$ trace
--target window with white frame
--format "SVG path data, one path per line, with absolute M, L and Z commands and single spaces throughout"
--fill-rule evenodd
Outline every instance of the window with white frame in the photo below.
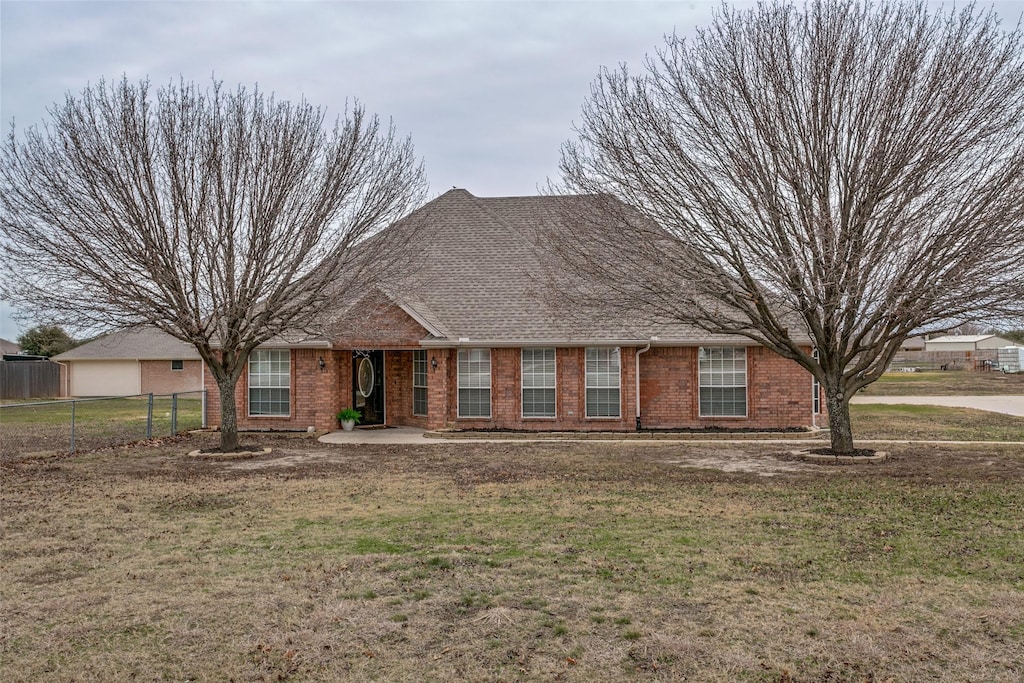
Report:
M 522 417 L 527 418 L 554 418 L 556 414 L 556 364 L 554 348 L 524 348 L 521 353 L 522 357 L 521 383 L 522 389 Z
M 700 347 L 698 356 L 699 390 L 699 411 L 701 417 L 745 417 L 747 413 L 746 347 Z
M 248 366 L 249 376 L 249 416 L 288 416 L 290 412 L 290 351 L 286 349 L 256 349 L 250 354 Z
M 427 400 L 427 361 L 426 350 L 413 350 L 413 414 L 419 416 L 426 416 L 428 403 Z
M 586 417 L 591 418 L 617 418 L 621 416 L 620 401 L 621 372 L 620 353 L 619 348 L 587 348 L 585 365 L 586 397 Z
M 821 395 L 820 384 L 816 376 L 812 375 L 812 398 L 813 414 L 821 414 Z M 817 348 L 812 349 L 812 356 L 815 361 L 819 360 L 819 353 Z
M 459 349 L 458 354 L 458 417 L 463 418 L 489 418 L 491 414 L 491 358 L 490 349 Z
M 183 360 L 171 360 L 171 371 L 182 371 L 184 368 Z

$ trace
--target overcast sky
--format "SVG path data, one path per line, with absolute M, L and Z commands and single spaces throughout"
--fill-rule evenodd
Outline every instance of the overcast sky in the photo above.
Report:
M 327 109 L 330 119 L 344 111 L 347 99 L 358 98 L 369 111 L 393 120 L 400 131 L 410 135 L 425 164 L 433 196 L 457 185 L 479 196 L 530 195 L 556 174 L 560 144 L 572 136 L 572 124 L 599 68 L 625 62 L 637 69 L 671 31 L 685 36 L 710 19 L 712 2 L 488 2 L 353 2 L 349 1 L 289 2 L 165 1 L 137 2 L 1 0 L 0 13 L 0 118 L 5 128 L 13 121 L 18 129 L 44 121 L 49 105 L 99 79 L 148 78 L 157 86 L 180 78 L 207 83 L 213 76 L 229 85 L 255 85 L 284 99 L 304 98 Z M 1024 0 L 1004 0 L 993 3 L 1004 19 L 1014 25 L 1024 11 Z M 1 303 L 0 336 L 13 340 L 22 330 L 10 318 L 10 305 Z

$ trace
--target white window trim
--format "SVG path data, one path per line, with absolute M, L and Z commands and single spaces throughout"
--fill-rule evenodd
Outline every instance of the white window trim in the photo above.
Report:
M 290 418 L 293 395 L 291 390 L 293 384 L 292 380 L 293 360 L 291 349 L 255 349 L 253 353 L 260 351 L 285 351 L 288 355 L 288 412 L 279 414 L 262 413 L 260 414 L 253 414 L 251 410 L 252 402 L 252 389 L 283 388 L 281 387 L 252 387 L 251 355 L 247 362 L 247 369 L 246 410 L 249 417 L 258 419 L 265 418 Z
M 488 420 L 492 419 L 493 413 L 493 354 L 492 349 L 486 348 L 488 355 L 488 364 L 489 368 L 487 389 L 488 393 L 488 415 L 482 415 L 464 416 L 461 412 L 460 390 L 464 388 L 467 389 L 481 389 L 484 387 L 462 387 L 461 384 L 462 375 L 460 371 L 460 364 L 457 351 L 456 356 L 456 388 L 457 418 L 469 420 Z M 459 351 L 466 350 L 467 352 L 482 347 L 472 347 L 474 348 L 459 349 Z
M 821 394 L 820 383 L 817 378 L 817 377 L 812 374 L 812 415 L 821 415 Z M 819 353 L 817 348 L 812 349 L 812 357 L 815 361 L 819 360 Z
M 732 420 L 749 418 L 749 403 L 750 399 L 749 384 L 749 355 L 745 346 L 708 346 L 698 348 L 697 376 L 697 396 L 698 414 L 700 418 L 713 419 L 723 419 Z M 713 348 L 726 348 L 739 349 L 743 351 L 744 362 L 743 385 L 716 386 L 710 385 L 706 387 L 701 384 L 700 359 L 700 351 L 709 350 Z M 740 415 L 707 415 L 702 412 L 701 392 L 702 388 L 745 388 L 744 413 Z
M 623 401 L 622 382 L 622 372 L 623 368 L 622 357 L 622 352 L 620 347 L 586 347 L 584 350 L 583 364 L 584 386 L 584 415 L 586 420 L 620 421 L 622 418 L 622 405 Z M 618 387 L 589 387 L 587 376 L 587 350 L 591 348 L 600 349 L 617 350 L 619 359 Z M 618 416 L 593 416 L 589 415 L 588 410 L 589 401 L 587 399 L 587 391 L 592 388 L 595 389 L 606 389 L 617 388 L 619 391 L 618 412 Z
M 424 417 L 428 416 L 429 410 L 429 390 L 428 388 L 429 380 L 424 380 L 428 383 L 421 385 L 416 385 L 416 354 L 422 354 L 424 359 L 423 367 L 424 371 L 424 378 L 428 377 L 429 371 L 429 362 L 427 359 L 427 351 L 424 349 L 413 350 L 412 377 L 413 394 L 412 399 L 412 415 L 416 417 Z M 427 391 L 426 404 L 427 412 L 421 413 L 416 412 L 416 389 L 423 389 Z
M 557 420 L 558 412 L 558 355 L 557 348 L 551 347 L 525 347 L 520 350 L 520 398 L 521 418 L 524 420 Z M 535 415 L 527 416 L 524 409 L 525 405 L 524 397 L 524 393 L 526 389 L 524 381 L 524 374 L 523 353 L 528 349 L 532 351 L 552 349 L 555 367 L 554 372 L 554 414 L 550 415 L 536 416 Z

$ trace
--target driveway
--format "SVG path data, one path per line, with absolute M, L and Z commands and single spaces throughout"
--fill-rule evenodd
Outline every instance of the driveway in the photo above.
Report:
M 991 396 L 854 396 L 851 400 L 851 404 L 904 404 L 970 408 L 1024 417 L 1024 395 L 995 395 Z

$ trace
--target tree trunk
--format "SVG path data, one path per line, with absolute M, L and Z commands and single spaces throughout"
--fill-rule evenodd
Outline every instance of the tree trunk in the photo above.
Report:
M 233 380 L 229 377 L 217 380 L 220 393 L 220 400 L 221 420 L 220 433 L 221 437 L 220 448 L 222 452 L 232 452 L 238 448 L 238 439 L 237 416 L 235 400 L 235 391 L 237 383 L 237 378 Z
M 829 414 L 829 422 L 831 445 L 833 452 L 837 455 L 852 455 L 854 449 L 849 407 L 849 398 L 843 390 L 827 390 L 826 395 L 826 402 Z

